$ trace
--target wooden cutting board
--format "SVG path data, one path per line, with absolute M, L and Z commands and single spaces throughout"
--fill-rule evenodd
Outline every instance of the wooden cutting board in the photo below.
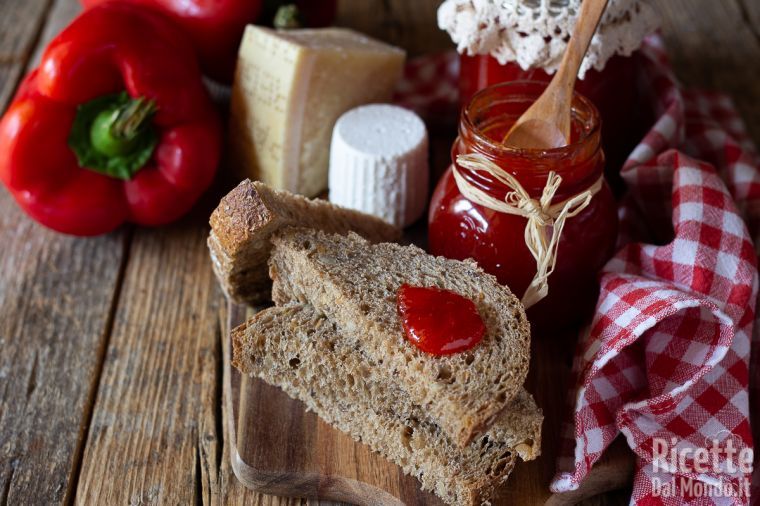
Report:
M 241 375 L 230 363 L 230 330 L 256 313 L 254 309 L 230 303 L 228 325 L 225 341 L 225 400 L 228 404 L 232 467 L 236 476 L 246 487 L 269 494 L 299 497 L 311 497 L 365 505 L 443 505 L 437 497 L 421 490 L 417 480 L 403 474 L 400 468 L 321 420 L 313 413 L 307 413 L 302 403 L 288 397 L 284 392 L 259 380 Z M 554 471 L 558 439 L 572 356 L 572 336 L 554 336 L 550 339 L 533 337 L 531 371 L 525 387 L 535 396 L 545 415 L 542 438 L 542 457 L 532 462 L 518 463 L 508 482 L 498 493 L 494 504 L 544 505 L 574 504 L 583 499 L 627 486 L 633 476 L 633 456 L 622 440 L 616 442 L 602 461 L 597 464 L 581 490 L 571 494 L 551 495 L 548 486 Z

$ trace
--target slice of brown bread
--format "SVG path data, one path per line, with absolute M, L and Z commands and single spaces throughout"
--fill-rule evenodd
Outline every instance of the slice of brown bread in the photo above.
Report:
M 309 303 L 329 318 L 360 352 L 383 368 L 386 374 L 395 376 L 400 388 L 408 393 L 412 401 L 428 410 L 447 435 L 463 446 L 489 427 L 507 404 L 522 388 L 528 371 L 530 340 L 529 325 L 522 305 L 510 291 L 471 262 L 463 262 L 429 255 L 417 247 L 386 243 L 373 245 L 355 234 L 339 236 L 308 229 L 288 229 L 271 237 L 274 247 L 270 261 L 270 275 L 274 281 L 272 295 L 278 305 L 294 302 Z M 419 286 L 432 286 L 451 290 L 473 301 L 486 325 L 486 333 L 481 342 L 470 350 L 441 357 L 422 352 L 406 340 L 396 306 L 397 291 L 403 283 Z
M 256 305 L 269 299 L 271 284 L 266 265 L 271 248 L 270 235 L 284 227 L 295 225 L 315 228 L 335 233 L 354 231 L 373 242 L 398 240 L 401 234 L 399 229 L 374 216 L 336 206 L 324 200 L 310 199 L 284 191 L 275 190 L 262 183 L 245 180 L 223 198 L 210 218 L 211 230 L 208 241 L 214 271 L 225 293 L 235 301 Z
M 351 340 L 340 334 L 335 325 L 309 305 L 292 305 L 264 310 L 233 331 L 233 364 L 245 373 L 257 376 L 283 389 L 291 396 L 302 401 L 326 421 L 382 454 L 421 481 L 423 488 L 434 492 L 450 505 L 476 505 L 488 500 L 494 489 L 506 480 L 519 456 L 524 460 L 536 459 L 540 451 L 541 411 L 527 392 L 522 388 L 486 433 L 463 448 L 451 441 L 424 409 L 414 404 L 385 371 L 354 348 Z

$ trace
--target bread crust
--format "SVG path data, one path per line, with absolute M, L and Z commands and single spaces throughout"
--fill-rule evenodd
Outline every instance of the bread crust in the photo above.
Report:
M 271 286 L 267 273 L 267 262 L 271 249 L 270 237 L 274 233 L 286 227 L 297 225 L 343 234 L 353 231 L 373 242 L 394 241 L 401 237 L 401 230 L 374 216 L 337 206 L 323 200 L 311 199 L 284 191 L 274 190 L 263 183 L 244 180 L 223 198 L 210 217 L 211 232 L 207 241 L 214 271 L 226 295 L 236 302 L 254 305 L 261 304 L 269 299 Z

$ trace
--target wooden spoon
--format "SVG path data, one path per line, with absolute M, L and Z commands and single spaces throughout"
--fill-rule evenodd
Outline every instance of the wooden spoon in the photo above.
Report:
M 559 68 L 554 77 L 542 94 L 519 118 L 502 140 L 503 144 L 519 148 L 538 149 L 551 149 L 569 144 L 571 132 L 571 107 L 575 82 L 580 66 L 608 2 L 608 0 L 583 0 L 579 16 Z

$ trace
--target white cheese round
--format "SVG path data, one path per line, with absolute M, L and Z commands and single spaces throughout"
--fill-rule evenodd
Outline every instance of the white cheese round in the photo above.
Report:
M 397 106 L 385 104 L 373 104 L 355 108 L 342 115 L 334 126 L 330 154 L 329 177 L 329 199 L 336 204 L 375 215 L 399 227 L 404 227 L 416 221 L 423 213 L 426 207 L 429 176 L 428 157 L 428 138 L 424 123 L 414 112 Z

